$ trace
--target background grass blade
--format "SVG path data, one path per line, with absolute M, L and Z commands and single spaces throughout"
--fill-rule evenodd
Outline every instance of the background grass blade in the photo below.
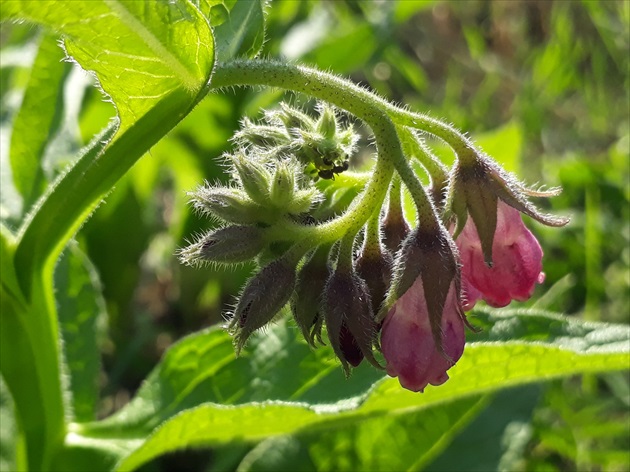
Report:
M 23 212 L 27 211 L 32 203 L 40 196 L 46 184 L 42 163 L 47 143 L 60 125 L 63 103 L 60 99 L 65 77 L 71 65 L 63 61 L 65 54 L 58 44 L 56 36 L 52 34 L 43 34 L 40 40 L 38 53 L 33 64 L 20 109 L 14 120 L 11 133 L 10 158 L 13 181 L 24 200 Z

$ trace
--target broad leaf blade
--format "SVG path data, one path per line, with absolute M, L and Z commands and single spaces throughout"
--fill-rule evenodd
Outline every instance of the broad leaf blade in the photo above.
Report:
M 61 33 L 65 39 L 66 52 L 86 70 L 94 71 L 102 88 L 111 98 L 118 110 L 123 131 L 145 114 L 170 92 L 181 87 L 187 90 L 193 98 L 206 82 L 214 61 L 212 36 L 207 21 L 197 9 L 187 2 L 99 0 L 66 2 L 51 0 L 33 2 L 9 0 L 2 3 L 0 19 L 21 19 L 45 25 Z
M 395 379 L 388 379 L 376 384 L 369 394 L 349 396 L 344 400 L 326 405 L 310 405 L 306 403 L 274 402 L 245 404 L 240 406 L 204 404 L 194 408 L 194 400 L 202 402 L 204 396 L 191 394 L 205 382 L 207 371 L 195 366 L 202 365 L 224 364 L 224 370 L 218 369 L 220 373 L 230 374 L 234 389 L 253 389 L 245 361 L 229 362 L 229 338 L 218 331 L 201 334 L 221 346 L 214 357 L 207 351 L 194 351 L 195 339 L 186 350 L 187 354 L 169 359 L 165 371 L 151 377 L 150 382 L 162 381 L 169 370 L 190 369 L 186 379 L 176 374 L 183 383 L 168 388 L 182 393 L 180 407 L 189 407 L 177 414 L 178 406 L 170 411 L 173 416 L 162 424 L 141 448 L 120 464 L 123 470 L 134 468 L 164 452 L 184 447 L 219 444 L 235 441 L 256 441 L 269 436 L 298 433 L 308 430 L 326 431 L 346 427 L 365 419 L 424 410 L 437 405 L 487 393 L 504 388 L 561 376 L 628 368 L 630 328 L 597 323 L 586 323 L 550 315 L 509 312 L 505 315 L 480 313 L 477 318 L 484 321 L 487 331 L 492 332 L 495 325 L 500 327 L 504 338 L 514 338 L 509 342 L 470 342 L 463 357 L 450 372 L 452 379 L 442 386 L 429 389 L 422 395 L 403 390 Z M 154 392 L 159 393 L 136 403 L 115 421 L 81 425 L 83 434 L 101 437 L 144 436 L 148 425 L 165 420 L 164 410 L 153 412 L 159 419 L 153 423 L 144 416 L 142 426 L 133 421 L 133 408 L 142 408 L 152 401 L 159 403 L 167 386 L 163 385 Z M 290 360 L 277 374 L 277 382 L 295 375 L 307 358 L 289 356 Z M 531 318 L 533 332 L 562 333 L 539 338 L 536 342 L 526 342 L 527 334 L 519 329 L 519 324 L 527 325 Z M 270 362 L 273 370 L 273 359 L 262 357 L 257 360 L 261 363 Z M 313 360 L 315 368 L 325 369 L 325 364 Z M 211 382 L 205 385 L 204 393 L 213 390 Z M 315 385 L 323 379 L 313 378 L 309 381 Z M 273 340 L 274 330 L 264 337 Z M 511 318 L 519 321 L 506 324 Z M 257 362 L 254 355 L 248 362 Z M 126 425 L 123 420 L 126 416 L 130 422 Z
M 474 418 L 488 402 L 488 396 L 474 396 L 439 405 L 428 409 L 399 415 L 382 415 L 358 422 L 350 427 L 334 431 L 305 433 L 294 436 L 271 438 L 256 446 L 243 460 L 237 472 L 256 471 L 329 470 L 342 471 L 368 470 L 372 471 L 417 470 L 432 457 L 446 447 L 453 437 Z
M 278 325 L 267 335 L 255 337 L 249 347 L 237 359 L 234 354 L 232 339 L 225 331 L 217 327 L 190 335 L 171 347 L 160 363 L 143 384 L 134 399 L 115 415 L 94 425 L 100 429 L 126 431 L 134 430 L 134 434 L 147 434 L 161 422 L 184 410 L 209 401 L 224 404 L 238 404 L 255 401 L 273 400 L 327 403 L 361 395 L 377 380 L 382 378 L 382 373 L 368 366 L 361 366 L 351 378 L 346 380 L 340 368 L 328 349 L 321 349 L 313 352 L 301 338 L 297 339 L 294 327 L 283 323 Z
M 105 301 L 102 296 L 100 282 L 96 271 L 85 254 L 80 251 L 76 244 L 70 244 L 55 269 L 55 288 L 61 334 L 63 340 L 65 359 L 69 377 L 74 417 L 78 422 L 94 420 L 98 398 L 98 381 L 100 370 L 100 348 L 106 321 Z

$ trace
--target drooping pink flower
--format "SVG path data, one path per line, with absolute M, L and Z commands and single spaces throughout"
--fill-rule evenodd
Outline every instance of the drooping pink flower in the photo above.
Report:
M 397 300 L 388 313 L 383 324 L 381 342 L 382 351 L 387 363 L 386 368 L 388 374 L 393 377 L 398 377 L 402 387 L 415 392 L 422 392 L 428 384 L 436 386 L 443 384 L 449 378 L 446 371 L 452 367 L 463 354 L 465 341 L 463 314 L 459 302 L 459 295 L 455 287 L 455 282 L 451 284 L 445 303 L 441 321 L 443 354 L 438 351 L 432 332 L 422 279 L 418 277 L 411 287 Z
M 492 268 L 486 265 L 479 235 L 472 218 L 468 218 L 465 227 L 456 240 L 459 249 L 462 266 L 462 289 L 464 297 L 464 309 L 471 309 L 477 300 L 482 298 L 490 305 L 496 307 L 504 307 L 513 300 L 524 301 L 530 298 L 535 288 L 536 283 L 541 283 L 545 280 L 542 271 L 542 260 L 543 252 L 537 240 L 524 224 L 519 211 L 499 199 L 497 207 L 497 224 L 492 245 Z

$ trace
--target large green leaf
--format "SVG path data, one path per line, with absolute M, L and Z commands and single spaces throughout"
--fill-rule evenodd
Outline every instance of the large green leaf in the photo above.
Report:
M 78 434 L 103 438 L 143 438 L 148 427 L 160 424 L 142 446 L 121 464 L 122 470 L 131 469 L 165 452 L 185 447 L 228 443 L 234 441 L 256 441 L 271 436 L 310 431 L 326 431 L 352 425 L 356 422 L 390 415 L 423 411 L 438 405 L 488 393 L 503 388 L 565 375 L 627 368 L 630 333 L 629 327 L 594 323 L 585 323 L 542 313 L 505 312 L 480 312 L 476 314 L 477 323 L 485 326 L 484 335 L 472 335 L 463 358 L 450 372 L 451 380 L 441 387 L 429 389 L 422 395 L 403 390 L 394 378 L 378 382 L 368 393 L 356 388 L 362 379 L 366 387 L 374 381 L 374 370 L 358 371 L 353 375 L 354 389 L 326 404 L 309 403 L 308 395 L 287 395 L 289 390 L 295 390 L 292 380 L 296 375 L 312 389 L 326 385 L 327 391 L 338 384 L 327 384 L 326 368 L 330 363 L 330 352 L 321 348 L 329 362 L 323 362 L 314 355 L 298 356 L 283 342 L 283 325 L 260 337 L 249 358 L 233 360 L 228 336 L 215 330 L 190 336 L 177 345 L 166 357 L 128 408 L 110 420 L 76 426 Z M 297 399 L 301 402 L 276 401 L 229 406 L 235 400 L 248 398 L 241 392 L 263 390 L 260 399 Z M 279 384 L 277 391 L 269 391 L 265 381 Z M 512 340 L 507 342 L 487 341 L 491 337 Z M 538 333 L 536 341 L 532 343 L 528 333 Z M 310 372 L 306 378 L 299 377 L 303 368 Z M 265 343 L 276 344 L 276 349 L 263 348 Z M 220 391 L 227 382 L 231 384 L 230 390 Z M 219 379 L 223 376 L 230 379 L 224 384 Z M 259 364 L 258 371 L 247 366 Z M 232 391 L 234 398 L 223 396 Z M 523 329 L 531 320 L 531 329 Z M 201 403 L 210 400 L 217 403 Z
M 124 434 L 146 434 L 163 421 L 185 409 L 210 401 L 223 404 L 237 404 L 255 401 L 276 400 L 328 403 L 362 394 L 378 379 L 382 377 L 381 373 L 367 366 L 363 366 L 348 380 L 344 379 L 342 371 L 327 348 L 313 352 L 302 339 L 297 337 L 294 327 L 282 322 L 268 336 L 257 336 L 239 359 L 235 358 L 232 340 L 221 328 L 213 328 L 190 335 L 170 348 L 161 362 L 143 384 L 135 398 L 117 414 L 101 422 L 90 425 L 99 430 L 117 430 Z
M 73 415 L 77 421 L 88 421 L 94 419 L 98 397 L 98 382 L 100 371 L 100 352 L 106 321 L 105 303 L 102 296 L 98 275 L 87 257 L 79 249 L 76 244 L 70 244 L 61 258 L 55 270 L 55 296 L 58 308 L 61 336 L 64 341 L 64 356 L 69 376 Z
M 162 99 L 175 89 L 184 88 L 193 96 L 206 84 L 214 60 L 213 41 L 208 22 L 198 9 L 188 2 L 100 0 L 63 2 L 52 0 L 33 1 L 9 0 L 3 2 L 0 11 L 0 20 L 16 19 L 29 21 L 47 26 L 62 34 L 67 53 L 85 69 L 95 73 L 103 90 L 112 98 L 121 119 L 121 130 L 127 128 L 150 110 Z
M 309 433 L 307 428 L 304 433 L 288 437 L 273 437 L 260 443 L 243 460 L 237 471 L 287 471 L 324 470 L 347 471 L 368 470 L 373 471 L 418 470 L 429 460 L 444 449 L 455 435 L 472 420 L 487 403 L 489 395 L 478 395 L 437 405 L 428 409 L 403 414 L 381 415 L 358 422 L 349 427 L 333 431 Z
M 10 156 L 14 184 L 24 199 L 25 211 L 39 195 L 46 184 L 42 166 L 42 162 L 46 145 L 59 125 L 62 103 L 60 96 L 64 80 L 70 65 L 62 61 L 66 55 L 57 43 L 57 38 L 51 34 L 43 34 L 40 41 L 39 50 L 31 69 L 30 76 L 19 111 L 14 120 L 11 133 Z

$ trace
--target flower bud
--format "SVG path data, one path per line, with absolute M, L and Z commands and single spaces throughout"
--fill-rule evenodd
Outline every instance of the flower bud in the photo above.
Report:
M 379 310 L 380 306 L 384 300 L 390 285 L 392 277 L 393 259 L 390 252 L 378 246 L 371 248 L 363 247 L 361 253 L 357 259 L 355 265 L 357 274 L 366 282 L 375 316 Z
M 439 342 L 435 337 L 435 331 L 432 326 L 427 306 L 427 295 L 422 278 L 418 278 L 402 297 L 398 299 L 389 312 L 383 324 L 381 340 L 382 351 L 387 363 L 386 370 L 390 376 L 399 378 L 400 384 L 405 388 L 415 392 L 422 392 L 428 384 L 441 385 L 449 378 L 446 372 L 457 362 L 463 353 L 465 344 L 464 319 L 455 283 L 451 283 L 440 319 Z
M 327 283 L 324 291 L 323 308 L 329 339 L 335 353 L 342 363 L 346 375 L 350 374 L 350 365 L 357 367 L 364 358 L 377 367 L 382 367 L 374 357 L 372 349 L 376 341 L 377 326 L 373 316 L 372 306 L 367 285 L 354 271 L 350 272 L 338 270 L 332 274 Z
M 243 188 L 250 198 L 255 202 L 261 205 L 267 204 L 269 200 L 269 192 L 271 181 L 271 176 L 269 172 L 263 165 L 245 157 L 244 155 L 239 153 L 233 156 L 234 166 L 239 176 Z
M 276 168 L 271 185 L 270 194 L 271 203 L 277 207 L 284 208 L 293 200 L 295 189 L 295 178 L 294 174 L 295 168 L 284 163 L 279 163 Z
M 383 221 L 382 226 L 384 239 L 383 241 L 387 249 L 393 253 L 396 253 L 399 249 L 401 244 L 410 232 L 410 228 L 401 211 L 397 212 L 388 211 Z
M 213 216 L 219 219 L 230 223 L 245 224 L 252 224 L 264 221 L 262 207 L 253 202 L 244 192 L 237 189 L 218 187 L 213 187 L 205 186 L 199 188 L 194 192 L 188 193 L 192 197 L 191 201 L 195 209 L 205 215 Z
M 543 214 L 528 200 L 527 196 L 552 196 L 558 193 L 557 188 L 548 192 L 532 191 L 519 182 L 488 157 L 472 153 L 466 160 L 460 159 L 453 168 L 449 191 L 447 220 L 450 224 L 462 256 L 462 285 L 464 289 L 465 308 L 470 310 L 481 297 L 494 307 L 504 307 L 513 299 L 524 301 L 530 297 L 536 284 L 543 282 L 542 263 L 542 250 L 534 235 L 524 226 L 519 211 L 548 226 L 562 226 L 568 223 L 569 219 Z M 454 216 L 456 220 L 456 227 L 452 222 Z
M 243 146 L 250 144 L 261 147 L 275 147 L 285 145 L 289 143 L 291 139 L 285 129 L 274 126 L 258 125 L 252 123 L 249 119 L 245 118 L 241 122 L 242 128 L 234 136 L 233 140 L 237 143 Z
M 463 230 L 469 215 L 472 219 L 478 234 L 485 262 L 490 268 L 493 263 L 493 242 L 497 224 L 497 209 L 500 201 L 519 211 L 548 226 L 562 226 L 567 224 L 569 220 L 542 213 L 527 199 L 527 195 L 540 196 L 549 196 L 556 195 L 558 191 L 542 192 L 533 192 L 526 188 L 512 176 L 503 170 L 497 163 L 486 157 L 475 154 L 473 158 L 465 161 L 459 160 L 452 169 L 448 200 L 448 217 L 455 217 L 457 225 L 453 235 L 456 239 Z
M 469 219 L 456 241 L 463 262 L 462 271 L 462 285 L 466 299 L 466 309 L 472 309 L 477 299 L 483 298 L 492 307 L 504 307 L 513 300 L 524 301 L 530 298 L 537 283 L 543 283 L 542 260 L 543 252 L 536 238 L 524 224 L 517 210 L 499 200 L 497 211 L 497 222 L 492 251 L 494 264 L 491 268 L 485 263 L 480 239 L 473 221 Z
M 336 137 L 337 131 L 337 122 L 336 117 L 334 111 L 331 107 L 326 104 L 322 104 L 320 111 L 320 117 L 317 123 L 317 130 L 324 138 L 332 140 Z
M 220 263 L 227 264 L 245 262 L 255 257 L 266 245 L 263 236 L 263 230 L 255 226 L 234 226 L 225 227 L 208 233 L 200 238 L 194 243 L 179 252 L 180 261 L 189 265 L 196 265 L 202 263 Z
M 295 130 L 307 130 L 309 131 L 315 129 L 315 123 L 309 116 L 283 102 L 280 103 L 281 111 L 274 114 L 273 116 L 279 118 L 283 123 L 289 133 L 295 137 Z
M 309 258 L 299 271 L 296 286 L 295 293 L 291 305 L 293 316 L 304 337 L 310 345 L 314 347 L 316 337 L 322 343 L 321 330 L 323 322 L 321 310 L 321 298 L 330 275 L 330 267 L 327 260 L 329 248 L 320 248 Z
M 289 300 L 294 290 L 296 275 L 295 267 L 282 257 L 270 263 L 248 281 L 239 299 L 232 319 L 228 328 L 235 334 L 235 343 L 236 351 L 239 352 L 249 337 L 253 332 L 271 322 Z

